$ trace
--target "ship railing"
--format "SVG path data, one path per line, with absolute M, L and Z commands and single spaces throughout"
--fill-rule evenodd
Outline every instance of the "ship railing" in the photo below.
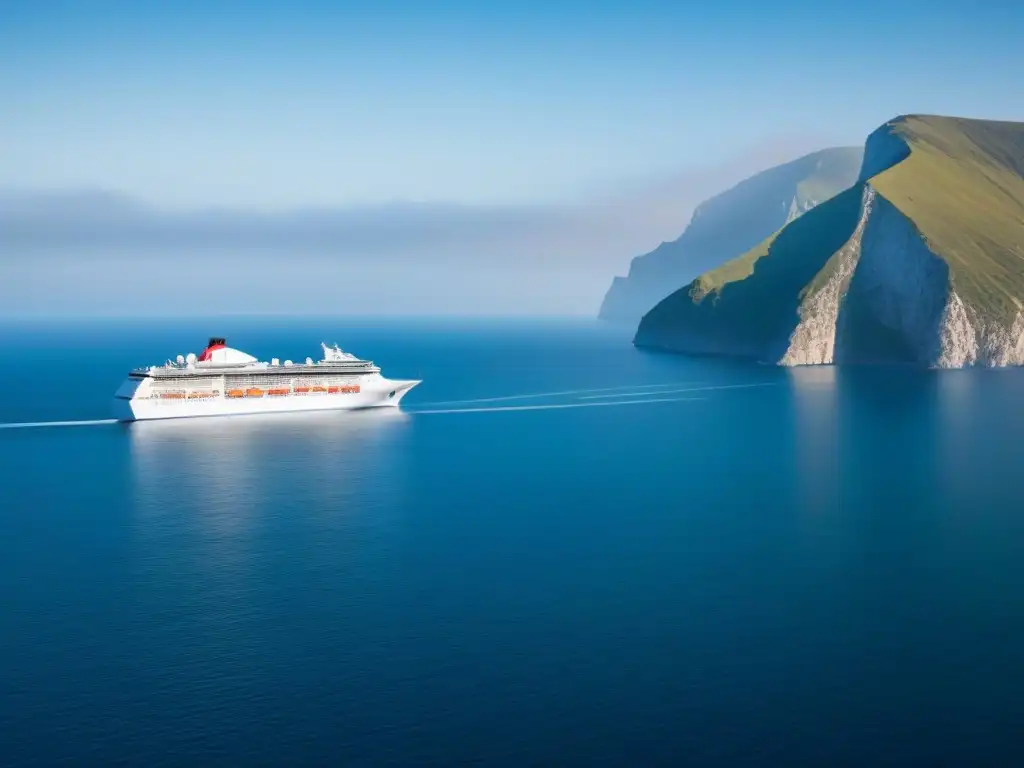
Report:
M 381 369 L 368 360 L 358 365 L 323 365 L 307 366 L 303 364 L 290 366 L 271 366 L 256 368 L 191 368 L 187 366 L 169 365 L 137 368 L 132 370 L 130 374 L 146 375 L 168 373 L 194 374 L 203 378 L 224 375 L 232 376 L 249 375 L 257 375 L 270 372 L 274 377 L 285 376 L 291 373 L 298 375 L 329 375 L 333 373 L 367 374 L 380 373 Z

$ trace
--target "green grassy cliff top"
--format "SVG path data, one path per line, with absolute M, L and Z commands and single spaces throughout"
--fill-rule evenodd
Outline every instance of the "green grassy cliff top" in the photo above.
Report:
M 933 116 L 904 116 L 888 122 L 869 137 L 864 163 L 871 185 L 914 223 L 932 251 L 949 263 L 953 286 L 962 299 L 984 316 L 1006 323 L 1016 315 L 1024 298 L 1024 124 Z M 685 290 L 691 300 L 699 303 L 711 294 L 713 301 L 726 285 L 749 278 L 759 261 L 770 253 L 782 229 L 742 255 L 698 277 Z
M 879 129 L 904 142 L 911 150 L 904 160 L 870 178 L 871 185 L 914 223 L 933 252 L 948 262 L 954 287 L 963 300 L 983 314 L 1004 322 L 1016 315 L 1024 292 L 1024 124 L 933 116 L 908 116 L 896 119 Z

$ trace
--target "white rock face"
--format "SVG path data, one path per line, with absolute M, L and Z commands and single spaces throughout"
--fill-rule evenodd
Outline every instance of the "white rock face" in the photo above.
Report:
M 1019 310 L 1010 326 L 991 320 L 986 322 L 979 319 L 977 312 L 967 305 L 955 292 L 951 292 L 944 312 L 940 329 L 940 350 L 933 364 L 941 368 L 956 368 L 980 365 L 992 367 L 1024 366 L 1024 317 Z
M 916 362 L 930 366 L 940 355 L 940 329 L 949 294 L 949 276 L 947 264 L 932 253 L 912 223 L 881 195 L 872 195 L 873 202 L 865 229 L 860 259 L 845 299 L 847 314 L 853 316 L 849 324 L 838 323 L 839 360 L 872 361 L 880 355 L 862 330 L 859 334 L 850 326 L 869 318 L 871 323 L 902 339 L 904 346 Z
M 778 362 L 785 366 L 826 364 L 834 362 L 837 322 L 841 304 L 861 255 L 861 244 L 866 224 L 870 217 L 874 198 L 874 190 L 867 184 L 864 190 L 861 215 L 853 234 L 833 258 L 838 260 L 835 270 L 824 287 L 804 300 L 798 310 L 800 320 L 790 336 L 786 351 Z
M 1024 365 L 1024 318 L 1019 310 L 1012 323 L 1007 327 L 991 322 L 985 324 L 975 323 L 976 331 L 975 336 L 978 346 L 978 363 L 993 367 L 1017 366 Z
M 803 214 L 820 204 L 820 201 L 809 198 L 801 202 L 799 196 L 795 196 L 787 203 L 783 202 L 783 207 L 787 212 L 786 218 L 784 224 L 788 224 Z
M 972 366 L 977 362 L 978 356 L 977 335 L 971 322 L 966 306 L 955 292 L 951 292 L 945 307 L 940 327 L 940 351 L 934 363 L 937 368 L 958 368 Z
M 875 362 L 869 335 L 854 325 L 869 322 L 899 338 L 916 362 L 933 367 L 958 368 L 979 365 L 995 367 L 1024 365 L 1024 313 L 1018 312 L 1010 328 L 991 320 L 985 322 L 952 290 L 947 263 L 933 253 L 910 220 L 866 183 L 860 220 L 854 233 L 834 258 L 839 260 L 827 284 L 801 303 L 798 323 L 779 362 L 783 366 L 827 364 L 839 361 Z

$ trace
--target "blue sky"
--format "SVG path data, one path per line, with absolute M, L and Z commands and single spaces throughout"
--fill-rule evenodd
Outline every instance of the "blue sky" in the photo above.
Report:
M 929 112 L 1024 120 L 1024 9 L 1009 4 L 921 2 L 722 2 L 690 4 L 635 0 L 583 2 L 292 2 L 180 2 L 6 3 L 0 29 L 1 147 L 0 186 L 39 189 L 99 188 L 125 193 L 165 206 L 249 206 L 267 209 L 406 201 L 454 201 L 472 204 L 540 203 L 573 200 L 698 166 L 716 164 L 780 141 L 807 147 L 860 142 L 873 127 L 901 112 Z
M 181 312 L 251 311 L 253 294 L 273 312 L 595 314 L 613 275 L 625 273 L 630 259 L 680 235 L 695 205 L 757 171 L 829 145 L 861 144 L 871 130 L 897 114 L 915 111 L 1024 121 L 1024 4 L 924 2 L 652 2 L 645 0 L 263 2 L 259 0 L 90 2 L 4 2 L 0 17 L 0 225 L 0 314 L 146 313 L 167 305 L 151 298 L 172 293 Z M 185 229 L 226 228 L 233 221 L 236 245 L 275 231 L 301 231 L 297 241 L 259 242 L 259 259 L 239 245 L 198 252 Z M 113 231 L 121 246 L 79 235 L 61 247 L 28 247 L 61 233 L 62 221 L 76 231 Z M 346 230 L 316 253 L 305 247 L 319 236 L 309 208 L 325 208 L 324 219 Z

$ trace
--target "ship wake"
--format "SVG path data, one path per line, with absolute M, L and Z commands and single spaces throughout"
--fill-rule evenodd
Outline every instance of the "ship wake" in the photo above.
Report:
M 0 423 L 0 429 L 22 429 L 52 427 L 68 427 L 109 425 L 118 423 L 118 419 L 95 419 L 93 420 L 75 420 L 53 421 L 22 422 L 8 423 Z
M 605 407 L 662 403 L 671 403 L 702 400 L 707 399 L 702 397 L 681 397 L 677 398 L 649 398 L 634 400 L 620 400 L 604 402 L 589 402 L 546 404 L 458 408 L 446 409 L 439 409 L 409 410 L 410 413 L 418 415 L 506 412 L 564 409 L 595 407 Z

